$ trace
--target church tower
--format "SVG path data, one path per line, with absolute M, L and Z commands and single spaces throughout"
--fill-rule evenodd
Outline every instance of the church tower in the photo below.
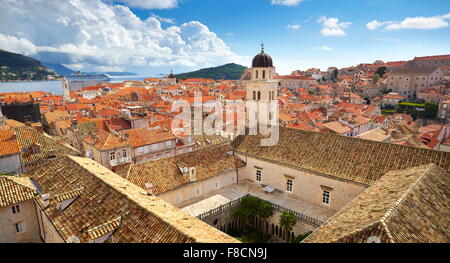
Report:
M 177 81 L 175 75 L 174 76 L 172 69 L 171 72 L 168 76 L 167 79 L 169 84 L 172 85 L 176 85 Z
M 64 101 L 70 101 L 70 91 L 69 84 L 66 78 L 63 78 L 62 82 L 63 96 Z
M 246 91 L 246 101 L 263 102 L 273 102 L 277 103 L 278 99 L 278 90 L 279 82 L 274 79 L 275 75 L 275 68 L 272 59 L 269 55 L 264 52 L 264 45 L 262 44 L 260 53 L 254 57 L 251 68 L 246 70 L 243 75 L 241 80 L 245 83 Z M 272 119 L 273 115 L 268 119 Z

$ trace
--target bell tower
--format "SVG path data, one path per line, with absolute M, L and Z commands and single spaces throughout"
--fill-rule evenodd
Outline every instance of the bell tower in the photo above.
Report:
M 265 53 L 263 43 L 261 46 L 261 52 L 254 57 L 252 63 L 252 67 L 244 72 L 242 79 L 244 81 L 246 90 L 246 101 L 257 102 L 259 107 L 256 111 L 256 116 L 247 115 L 247 122 L 251 119 L 257 119 L 261 122 L 264 120 L 258 119 L 260 112 L 260 106 L 265 103 L 269 108 L 269 104 L 275 104 L 277 107 L 278 99 L 278 90 L 279 82 L 274 79 L 275 75 L 275 68 L 271 57 Z M 274 118 L 273 114 L 278 114 L 278 110 L 276 112 L 268 111 L 268 117 L 269 123 Z
M 252 62 L 252 67 L 244 73 L 245 77 L 246 95 L 246 100 L 255 101 L 270 101 L 274 100 L 277 101 L 278 97 L 278 81 L 274 80 L 275 72 L 275 68 L 273 65 L 272 59 L 269 55 L 264 52 L 264 46 L 262 43 L 261 48 L 261 52 L 255 56 Z

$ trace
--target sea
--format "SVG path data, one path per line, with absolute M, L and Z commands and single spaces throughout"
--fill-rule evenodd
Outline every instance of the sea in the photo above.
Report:
M 0 93 L 15 92 L 23 92 L 42 91 L 52 93 L 56 95 L 63 95 L 62 86 L 62 81 L 58 80 L 54 81 L 34 81 L 12 82 L 0 82 Z M 112 80 L 108 81 L 111 83 L 119 83 L 125 81 L 130 81 L 132 80 L 141 81 L 148 78 L 159 78 L 152 76 L 111 76 Z

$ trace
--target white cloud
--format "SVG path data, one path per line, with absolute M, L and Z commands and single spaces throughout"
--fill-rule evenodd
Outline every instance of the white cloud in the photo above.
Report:
M 176 20 L 173 18 L 165 18 L 158 15 L 152 13 L 151 15 L 160 21 L 164 23 L 172 24 L 176 24 Z
M 324 46 L 316 46 L 315 48 L 314 46 L 314 50 L 331 51 L 332 50 L 330 47 Z
M 31 55 L 36 53 L 36 47 L 31 42 L 26 39 L 22 38 L 19 38 L 12 36 L 5 35 L 0 33 L 0 49 L 2 49 L 6 50 L 10 52 L 23 54 L 26 55 Z
M 131 7 L 147 9 L 168 9 L 173 8 L 178 6 L 178 0 L 119 0 L 115 2 L 118 2 L 126 4 Z
M 317 22 L 322 24 L 322 28 L 321 33 L 325 36 L 345 36 L 346 34 L 344 30 L 343 29 L 347 28 L 352 24 L 349 22 L 343 22 L 339 23 L 339 19 L 337 18 L 329 18 L 322 16 L 317 21 Z
M 288 27 L 286 28 L 296 30 L 300 29 L 300 25 L 296 24 L 291 24 L 286 26 Z
M 374 20 L 370 22 L 366 25 L 369 30 L 374 30 L 379 28 L 387 24 L 391 24 L 393 22 L 380 22 L 376 20 Z
M 367 28 L 370 30 L 374 30 L 384 26 L 386 30 L 414 29 L 428 30 L 444 28 L 450 26 L 446 20 L 450 19 L 450 13 L 443 15 L 439 16 L 427 17 L 410 17 L 406 18 L 402 21 L 398 22 L 391 21 L 381 22 L 374 20 L 367 24 Z
M 229 46 L 205 25 L 197 21 L 188 22 L 178 26 L 162 27 L 160 21 L 153 16 L 143 20 L 138 17 L 126 6 L 108 4 L 99 0 L 81 0 L 59 1 L 33 0 L 4 1 L 0 7 L 0 48 L 31 55 L 45 62 L 60 63 L 70 65 L 89 65 L 93 67 L 145 67 L 170 65 L 175 66 L 200 67 L 216 65 L 220 63 L 236 62 L 240 63 L 242 59 L 230 50 Z M 20 37 L 16 32 L 21 32 Z
M 97 66 L 96 69 L 97 71 L 104 72 L 120 72 L 124 71 L 124 67 L 116 66 Z
M 296 6 L 301 2 L 304 0 L 271 0 L 271 4 L 274 5 L 279 5 L 292 6 Z

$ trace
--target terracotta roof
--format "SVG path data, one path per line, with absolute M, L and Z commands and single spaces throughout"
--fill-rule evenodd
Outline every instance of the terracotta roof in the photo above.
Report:
M 0 176 L 0 207 L 4 207 L 19 203 L 33 198 L 36 192 L 35 188 L 30 186 L 30 183 L 25 182 L 29 179 L 24 178 L 20 178 L 12 176 Z
M 391 73 L 391 75 L 428 75 L 432 73 L 438 69 L 434 68 L 419 68 L 413 67 L 415 68 L 403 68 L 393 69 Z
M 21 122 L 17 121 L 13 119 L 6 119 L 5 122 L 6 122 L 6 126 L 15 127 L 20 127 L 25 126 L 25 124 Z
M 153 144 L 155 143 L 162 142 L 170 140 L 174 140 L 175 138 L 172 133 L 168 131 L 156 130 L 151 130 L 147 128 L 137 128 L 135 129 L 131 129 L 119 132 L 120 134 L 124 135 L 128 135 L 128 140 L 132 146 L 132 147 L 136 147 Z
M 435 56 L 429 56 L 419 57 L 415 57 L 414 60 L 450 60 L 450 55 L 437 55 Z
M 225 145 L 230 143 L 230 139 L 223 137 L 219 135 L 208 135 L 202 134 L 204 135 L 194 135 L 195 147 L 195 151 L 200 150 L 205 148 L 221 146 L 221 145 Z
M 150 182 L 154 185 L 153 193 L 156 195 L 181 187 L 190 183 L 188 175 L 182 173 L 179 166 L 196 167 L 197 181 L 203 180 L 229 172 L 233 171 L 245 165 L 242 161 L 228 154 L 226 150 L 232 151 L 230 145 L 223 147 L 203 149 L 199 151 L 191 152 L 167 158 L 136 164 L 132 164 L 118 172 L 121 176 L 145 190 L 145 184 Z
M 450 153 L 421 148 L 411 147 L 381 142 L 377 142 L 327 133 L 322 133 L 292 129 L 284 127 L 279 127 L 279 141 L 275 146 L 265 147 L 260 145 L 261 135 L 253 136 L 238 136 L 232 144 L 237 152 L 295 167 L 313 172 L 368 185 L 376 181 L 384 174 L 389 171 L 409 168 L 427 164 L 434 163 L 449 171 L 450 167 Z
M 97 148 L 102 151 L 107 150 L 119 148 L 129 146 L 130 144 L 126 139 L 126 138 L 119 135 L 117 135 L 101 130 L 99 130 L 91 136 L 85 138 L 84 141 Z
M 49 136 L 45 134 L 41 133 L 34 129 L 27 126 L 22 127 L 18 127 L 14 128 L 16 133 L 18 143 L 21 150 L 22 151 L 20 156 L 22 164 L 25 168 L 35 166 L 33 165 L 43 164 L 47 162 L 51 159 L 55 157 L 63 156 L 68 154 L 75 155 L 81 154 L 75 149 L 69 146 L 60 143 L 54 140 Z M 32 147 L 40 148 L 38 152 L 33 152 Z
M 332 121 L 334 122 L 325 123 L 324 126 L 334 132 L 340 134 L 344 134 L 349 132 L 353 130 L 349 127 L 343 124 L 338 121 Z
M 307 76 L 288 75 L 283 75 L 285 76 L 277 76 L 273 77 L 276 79 L 280 79 L 285 80 L 285 79 L 298 80 L 308 80 L 315 81 L 315 79 L 311 77 Z
M 71 117 L 67 111 L 54 110 L 56 111 L 47 112 L 43 113 L 43 119 L 49 124 L 57 120 L 67 119 Z
M 120 111 L 113 109 L 102 109 L 97 112 L 97 115 L 101 117 L 116 117 L 121 115 Z
M 9 155 L 16 154 L 20 153 L 20 149 L 17 141 L 15 131 L 14 129 L 7 128 L 5 129 L 0 129 L 0 156 L 4 156 Z
M 66 241 L 72 237 L 77 237 L 82 243 L 91 241 L 95 238 L 112 233 L 106 242 L 115 243 L 163 243 L 167 242 L 178 243 L 190 242 L 221 243 L 232 243 L 238 241 L 203 222 L 187 214 L 156 197 L 147 195 L 145 191 L 92 160 L 88 158 L 65 156 L 54 161 L 45 167 L 40 167 L 23 175 L 30 178 L 39 186 L 41 195 L 35 198 L 62 238 Z M 57 196 L 61 193 L 66 193 L 80 188 L 84 190 L 77 192 L 77 197 L 63 210 L 57 208 L 58 203 Z M 42 199 L 43 194 L 49 194 L 49 206 L 45 206 Z
M 450 227 L 449 214 L 450 208 L 448 200 L 450 185 L 450 177 L 447 171 L 433 164 L 429 165 L 403 170 L 388 173 L 344 207 L 324 224 L 310 235 L 304 242 L 314 243 L 319 242 L 350 242 L 354 243 L 367 242 L 368 237 L 375 236 L 382 242 L 407 243 L 450 243 L 450 237 L 447 231 Z
M 367 140 L 378 141 L 383 141 L 391 137 L 390 136 L 386 131 L 385 131 L 379 127 L 377 128 L 376 128 L 361 134 L 355 137 Z

